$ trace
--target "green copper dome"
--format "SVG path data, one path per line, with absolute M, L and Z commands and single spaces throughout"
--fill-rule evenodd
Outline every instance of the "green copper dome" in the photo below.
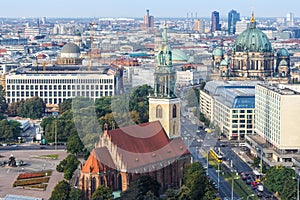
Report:
M 256 27 L 256 23 L 254 18 L 254 14 L 252 14 L 252 17 L 250 21 L 250 27 L 243 32 L 237 37 L 233 50 L 236 52 L 272 52 L 272 47 L 270 42 L 267 36 L 262 31 L 257 28 Z
M 287 50 L 288 49 L 282 48 L 278 50 L 277 55 L 279 57 L 289 57 L 289 54 Z
M 215 48 L 212 54 L 214 55 L 212 56 L 220 56 L 220 57 L 224 56 L 224 52 L 223 49 L 220 48 L 220 47 L 216 47 L 218 48 Z

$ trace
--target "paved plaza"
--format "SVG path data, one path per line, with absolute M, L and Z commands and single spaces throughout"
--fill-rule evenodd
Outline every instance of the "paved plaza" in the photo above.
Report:
M 52 190 L 59 181 L 63 179 L 63 173 L 58 173 L 56 170 L 56 165 L 63 159 L 67 156 L 67 152 L 64 150 L 16 150 L 12 151 L 0 151 L 0 161 L 8 161 L 10 155 L 12 155 L 16 158 L 16 162 L 22 160 L 26 165 L 19 167 L 0 167 L 0 198 L 4 198 L 6 194 L 11 194 L 29 196 L 37 197 L 42 198 L 46 200 L 50 198 Z M 13 183 L 16 179 L 19 174 L 29 172 L 43 171 L 44 170 L 51 170 L 53 172 L 46 190 L 44 191 L 33 190 L 14 188 Z M 41 158 L 38 156 L 46 155 L 50 154 L 58 154 L 58 159 Z

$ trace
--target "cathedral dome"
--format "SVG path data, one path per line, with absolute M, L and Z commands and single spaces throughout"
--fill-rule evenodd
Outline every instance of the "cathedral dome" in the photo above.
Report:
M 68 43 L 64 45 L 61 50 L 61 57 L 68 58 L 78 58 L 80 55 L 80 49 L 76 44 L 72 43 Z
M 267 36 L 262 31 L 257 28 L 256 27 L 256 23 L 253 14 L 252 17 L 250 21 L 250 27 L 241 33 L 237 38 L 234 46 L 233 51 L 238 52 L 272 52 L 272 47 L 270 42 Z
M 215 48 L 212 54 L 214 55 L 212 56 L 218 56 L 223 57 L 224 56 L 224 52 L 223 49 L 220 48 L 220 47 L 216 47 L 218 48 Z
M 277 57 L 289 57 L 289 54 L 287 50 L 288 49 L 282 48 L 280 49 L 279 49 L 277 53 Z

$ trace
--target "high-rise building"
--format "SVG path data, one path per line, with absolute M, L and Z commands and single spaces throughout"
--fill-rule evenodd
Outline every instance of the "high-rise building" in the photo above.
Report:
M 150 10 L 146 10 L 147 13 L 146 14 L 144 17 L 144 27 L 154 27 L 154 16 L 150 16 L 149 11 Z
M 213 11 L 211 17 L 211 30 L 212 34 L 213 32 L 221 30 L 221 27 L 219 21 L 219 12 L 215 11 Z
M 290 13 L 287 13 L 286 21 L 286 25 L 289 27 L 293 27 L 294 25 L 294 14 L 292 12 L 288 12 Z
M 236 30 L 236 25 L 237 21 L 240 21 L 240 13 L 239 13 L 235 10 L 231 10 L 228 14 L 228 34 L 235 34 Z
M 205 33 L 205 21 L 201 19 L 195 19 L 194 22 L 194 30 L 199 32 L 200 33 Z

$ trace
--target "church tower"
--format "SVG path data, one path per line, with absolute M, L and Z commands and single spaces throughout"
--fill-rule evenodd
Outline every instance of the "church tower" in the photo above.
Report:
M 172 61 L 172 52 L 168 43 L 167 36 L 167 28 L 165 23 L 162 35 L 162 42 L 158 51 L 157 58 L 157 65 L 155 69 L 154 76 L 154 90 L 149 99 L 149 122 L 156 121 L 160 121 L 169 138 L 174 138 L 180 136 L 180 98 L 177 98 L 175 93 L 176 73 L 173 68 Z

